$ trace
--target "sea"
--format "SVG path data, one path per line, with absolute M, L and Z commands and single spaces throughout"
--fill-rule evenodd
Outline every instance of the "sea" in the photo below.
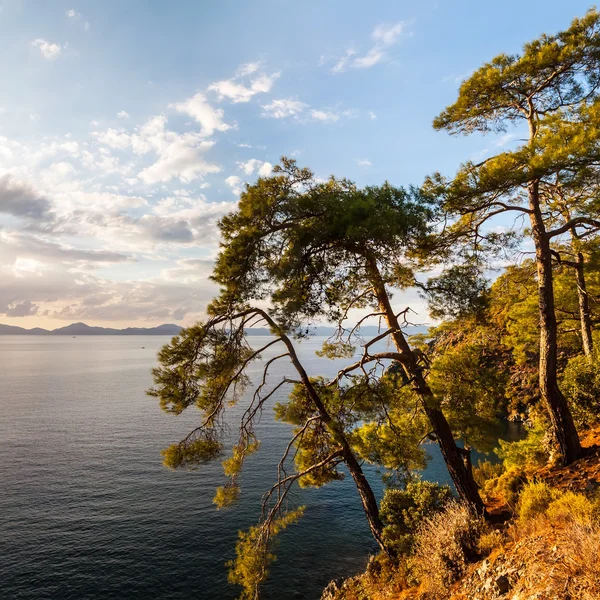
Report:
M 194 408 L 177 417 L 160 411 L 157 400 L 146 395 L 158 349 L 170 339 L 162 336 L 0 336 L 0 600 L 174 600 L 178 599 L 219 600 L 235 599 L 241 590 L 227 582 L 226 562 L 234 558 L 238 532 L 258 523 L 262 494 L 275 482 L 279 458 L 290 438 L 291 426 L 275 421 L 270 407 L 265 408 L 257 431 L 262 443 L 260 450 L 247 461 L 241 481 L 242 494 L 237 506 L 217 511 L 212 501 L 216 487 L 225 482 L 219 462 L 191 471 L 166 469 L 161 462 L 160 450 L 184 437 L 201 420 Z M 307 506 L 304 517 L 281 535 L 264 593 L 264 599 L 317 599 L 330 580 L 351 576 L 363 570 L 370 555 L 376 551 L 351 477 L 317 489 L 293 489 L 290 504 Z M 299 354 L 309 374 L 331 376 L 347 361 L 332 361 L 315 356 L 324 338 L 312 338 L 299 344 Z M 432 458 L 422 477 L 434 481 L 449 483 L 448 473 L 434 445 L 428 448 Z M 374 467 L 365 470 L 379 498 L 384 493 L 380 474 Z M 271 381 L 275 383 L 291 370 L 284 360 L 273 364 Z M 245 404 L 232 408 L 227 422 L 232 434 Z M 249 341 L 257 349 L 269 339 L 255 336 Z M 256 363 L 249 374 L 256 381 L 263 368 Z M 263 354 L 263 360 L 282 352 L 274 346 Z M 272 402 L 284 400 L 287 392 L 282 387 Z

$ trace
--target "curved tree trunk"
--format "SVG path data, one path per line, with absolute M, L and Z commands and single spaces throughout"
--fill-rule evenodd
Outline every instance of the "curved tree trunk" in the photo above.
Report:
M 360 465 L 352 451 L 346 454 L 343 449 L 343 455 L 345 463 L 356 485 L 371 532 L 381 549 L 390 556 L 393 554 L 386 545 L 383 539 L 383 524 L 380 518 L 378 504 L 374 494 L 364 474 Z
M 383 538 L 383 524 L 380 518 L 377 500 L 369 483 L 339 423 L 333 419 L 327 410 L 299 359 L 289 338 L 284 333 L 280 332 L 281 338 L 288 350 L 292 362 L 306 390 L 319 413 L 323 422 L 341 447 L 341 453 L 345 463 L 355 483 L 372 535 L 382 550 L 391 557 L 395 554 L 386 545 Z M 262 311 L 256 311 L 261 313 L 273 328 L 277 329 L 276 324 Z
M 388 325 L 393 331 L 392 337 L 399 353 L 405 355 L 406 359 L 402 364 L 408 377 L 412 380 L 413 388 L 419 397 L 426 415 L 430 423 L 448 470 L 461 500 L 467 503 L 479 514 L 486 514 L 485 506 L 479 494 L 478 487 L 465 463 L 462 455 L 464 451 L 457 446 L 448 422 L 423 375 L 423 369 L 418 363 L 401 329 L 397 318 L 391 306 L 390 300 L 375 259 L 371 257 L 369 261 L 369 267 L 371 283 L 381 311 L 384 315 Z
M 557 372 L 557 326 L 554 302 L 552 258 L 549 238 L 546 232 L 539 202 L 539 184 L 535 182 L 529 186 L 529 198 L 530 218 L 536 251 L 540 323 L 540 337 L 539 376 L 540 394 L 550 417 L 553 435 L 557 444 L 559 463 L 570 464 L 581 454 L 581 446 L 569 407 L 558 385 Z

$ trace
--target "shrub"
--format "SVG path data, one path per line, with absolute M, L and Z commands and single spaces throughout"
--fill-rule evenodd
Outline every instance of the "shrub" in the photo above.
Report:
M 497 530 L 493 530 L 482 534 L 479 540 L 478 547 L 479 553 L 483 556 L 490 554 L 494 549 L 498 547 L 504 542 L 505 536 L 501 531 Z
M 448 486 L 426 481 L 415 481 L 407 484 L 404 490 L 396 489 L 387 489 L 380 505 L 380 517 L 386 525 L 383 533 L 385 541 L 399 554 L 408 555 L 412 550 L 414 539 L 414 534 L 424 519 L 442 510 L 452 498 L 452 492 Z
M 480 488 L 485 489 L 487 482 L 497 478 L 503 473 L 504 469 L 503 465 L 500 463 L 493 463 L 489 461 L 480 461 L 477 466 L 473 468 L 473 476 L 475 481 Z
M 561 387 L 570 404 L 574 418 L 579 426 L 596 424 L 600 417 L 600 354 L 596 350 L 591 358 L 581 355 L 570 359 L 563 373 L 562 383 Z
M 560 496 L 560 492 L 551 488 L 549 485 L 543 482 L 531 482 L 524 487 L 521 493 L 519 503 L 519 520 L 523 523 L 528 521 L 538 516 L 545 514 L 550 504 Z
M 444 510 L 425 520 L 419 528 L 415 542 L 415 554 L 413 562 L 413 572 L 422 585 L 423 590 L 431 594 L 431 598 L 442 599 L 448 597 L 450 585 L 465 574 L 468 564 L 481 558 L 480 543 L 481 536 L 489 531 L 484 519 L 476 515 L 465 505 L 453 501 L 448 504 Z
M 550 519 L 570 519 L 582 525 L 588 525 L 598 518 L 598 503 L 592 501 L 582 494 L 578 494 L 571 491 L 567 491 L 562 493 L 548 505 L 547 514 Z
M 497 479 L 493 479 L 488 481 L 485 486 L 485 492 L 501 496 L 512 510 L 516 508 L 519 496 L 523 487 L 527 481 L 526 475 L 521 470 L 512 470 L 501 474 Z
M 496 453 L 503 462 L 506 471 L 517 470 L 531 471 L 546 464 L 549 458 L 548 450 L 545 443 L 547 428 L 541 423 L 537 423 L 534 427 L 529 430 L 526 437 L 522 440 L 514 442 L 509 442 L 501 440 L 499 442 L 500 447 L 495 450 Z

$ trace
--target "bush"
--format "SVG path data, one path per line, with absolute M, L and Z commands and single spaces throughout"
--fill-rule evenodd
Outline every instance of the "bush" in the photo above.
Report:
M 449 586 L 465 574 L 468 564 L 481 559 L 480 540 L 484 534 L 489 533 L 488 527 L 483 518 L 476 515 L 464 505 L 452 500 L 444 510 L 425 520 L 417 532 L 415 543 L 415 554 L 413 562 L 413 572 L 422 585 L 423 590 L 430 594 L 432 598 L 441 599 L 449 597 Z
M 395 489 L 390 489 L 386 491 L 380 507 L 380 517 L 386 525 L 383 532 L 385 541 L 399 554 L 404 555 L 410 554 L 414 541 L 414 534 L 424 519 L 442 510 L 452 498 L 452 492 L 448 486 L 426 481 L 416 481 L 407 484 L 405 490 Z
M 489 461 L 483 461 L 473 468 L 473 476 L 475 481 L 480 488 L 485 489 L 487 483 L 492 480 L 496 479 L 502 475 L 504 468 L 501 463 L 493 463 Z
M 528 521 L 534 518 L 545 514 L 550 504 L 560 496 L 560 492 L 551 488 L 549 485 L 543 482 L 533 482 L 526 485 L 521 492 L 519 503 L 519 520 L 523 523 Z
M 588 525 L 597 520 L 599 516 L 599 509 L 598 502 L 593 502 L 584 495 L 575 493 L 571 491 L 568 491 L 563 493 L 548 505 L 547 516 L 552 519 L 567 519 L 572 520 L 582 525 Z
M 549 454 L 545 442 L 547 428 L 541 423 L 537 423 L 534 427 L 529 430 L 525 439 L 515 442 L 499 441 L 500 448 L 496 448 L 495 452 L 503 462 L 506 471 L 517 470 L 531 471 L 546 464 L 549 458 Z
M 570 404 L 574 419 L 579 426 L 591 425 L 597 423 L 600 417 L 600 354 L 596 350 L 591 358 L 581 355 L 570 359 L 563 373 L 562 383 L 561 387 Z
M 483 533 L 479 540 L 478 547 L 479 553 L 483 556 L 490 554 L 494 549 L 498 547 L 503 543 L 505 539 L 505 535 L 501 531 L 497 530 L 492 530 L 487 533 Z
M 513 511 L 516 507 L 519 496 L 523 487 L 527 481 L 526 475 L 521 470 L 513 470 L 502 473 L 498 478 L 489 480 L 485 485 L 484 491 L 488 494 L 498 495 L 505 500 L 506 503 Z

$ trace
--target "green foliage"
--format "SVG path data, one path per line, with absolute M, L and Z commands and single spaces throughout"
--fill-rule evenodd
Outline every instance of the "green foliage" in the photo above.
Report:
M 519 496 L 524 486 L 527 482 L 527 478 L 524 472 L 518 469 L 503 472 L 497 479 L 490 479 L 485 485 L 485 493 L 497 495 L 504 499 L 511 510 L 515 510 L 518 502 Z
M 531 471 L 546 464 L 549 458 L 547 449 L 544 441 L 547 433 L 547 430 L 541 422 L 537 422 L 534 427 L 528 430 L 527 435 L 523 440 L 512 442 L 508 442 L 503 440 L 499 440 L 500 448 L 495 450 L 500 459 L 502 460 L 506 471 L 518 470 Z
M 328 340 L 323 343 L 321 350 L 316 351 L 316 355 L 320 357 L 332 359 L 341 358 L 352 358 L 355 354 L 356 350 L 356 346 L 342 340 L 330 341 Z
M 233 447 L 231 456 L 223 462 L 223 466 L 224 474 L 229 477 L 236 477 L 240 472 L 245 458 L 259 450 L 260 444 L 254 437 L 252 442 L 247 441 L 243 444 L 238 444 Z
M 572 520 L 581 525 L 588 526 L 600 520 L 600 502 L 597 500 L 592 500 L 584 495 L 568 490 L 560 493 L 557 498 L 549 504 L 546 513 L 549 518 L 553 520 L 563 519 L 564 520 Z
M 381 502 L 380 511 L 380 516 L 385 524 L 384 537 L 389 546 L 394 549 L 396 553 L 406 555 L 411 553 L 415 538 L 415 533 L 423 521 L 437 512 L 441 511 L 452 498 L 452 493 L 449 487 L 426 481 L 416 481 L 407 483 L 405 489 L 387 489 Z
M 268 523 L 252 527 L 246 532 L 240 531 L 238 535 L 239 539 L 236 546 L 236 558 L 232 561 L 228 562 L 230 583 L 242 586 L 242 592 L 239 600 L 257 600 L 259 588 L 268 576 L 268 567 L 276 558 L 272 550 L 276 537 L 291 524 L 297 522 L 304 512 L 304 508 L 302 507 L 274 519 Z
M 163 464 L 171 469 L 175 469 L 183 466 L 188 467 L 197 467 L 205 462 L 209 462 L 220 456 L 222 449 L 222 443 L 218 440 L 207 437 L 200 437 L 200 438 L 189 440 L 185 440 L 179 443 L 173 444 L 167 448 L 161 451 L 163 458 Z
M 484 452 L 491 452 L 501 433 L 502 424 L 500 418 L 506 415 L 506 401 L 508 382 L 507 366 L 510 362 L 510 352 L 501 342 L 497 331 L 488 324 L 488 319 L 470 316 L 447 321 L 429 331 L 424 341 L 431 340 L 427 343 L 431 360 L 428 382 L 441 405 L 455 434 L 468 445 Z
M 475 481 L 480 488 L 484 488 L 487 483 L 491 480 L 496 479 L 501 476 L 504 471 L 503 465 L 499 463 L 494 463 L 487 461 L 480 461 L 473 469 L 473 474 Z
M 533 522 L 540 517 L 545 516 L 552 521 L 562 520 L 571 521 L 580 525 L 588 527 L 600 521 L 600 500 L 590 498 L 583 494 L 574 492 L 570 490 L 562 490 L 552 487 L 545 482 L 538 481 L 527 484 L 522 490 L 518 507 L 519 523 L 524 524 Z
M 557 491 L 553 489 L 545 482 L 531 482 L 524 486 L 521 492 L 518 507 L 518 513 L 520 522 L 524 523 L 544 514 L 552 502 L 557 499 L 559 495 Z
M 242 374 L 236 377 L 238 370 L 252 354 L 252 350 L 245 341 L 243 333 L 214 328 L 207 324 L 201 323 L 183 330 L 161 349 L 158 356 L 160 366 L 152 370 L 155 386 L 147 393 L 159 399 L 161 408 L 167 412 L 180 414 L 187 408 L 194 405 L 208 415 L 219 412 L 228 393 L 230 402 L 235 402 L 241 397 L 248 383 L 248 379 Z M 235 379 L 236 386 L 230 383 Z
M 577 356 L 570 359 L 563 373 L 562 382 L 562 389 L 570 404 L 574 417 L 580 425 L 594 425 L 600 418 L 600 356 L 597 349 L 591 357 Z
M 239 485 L 232 483 L 227 485 L 217 487 L 213 502 L 217 507 L 217 509 L 221 509 L 229 507 L 236 503 L 239 498 L 240 490 Z
M 477 70 L 461 85 L 457 102 L 434 120 L 434 127 L 447 129 L 453 133 L 503 131 L 507 122 L 527 118 L 528 102 L 547 113 L 558 110 L 563 106 L 572 106 L 587 99 L 597 86 L 600 60 L 600 43 L 598 32 L 600 18 L 596 10 L 590 10 L 583 18 L 574 20 L 569 29 L 554 35 L 544 35 L 530 43 L 525 44 L 520 55 L 500 55 Z
M 221 285 L 221 293 L 210 309 L 215 314 L 243 305 L 250 301 L 268 299 L 273 303 L 280 322 L 290 329 L 295 329 L 303 322 L 322 316 L 333 322 L 339 322 L 350 302 L 356 309 L 372 305 L 372 299 L 365 294 L 361 299 L 357 299 L 368 287 L 369 260 L 374 259 L 384 275 L 384 280 L 402 285 L 415 279 L 407 274 L 406 256 L 430 237 L 432 211 L 418 190 L 397 188 L 387 183 L 381 186 L 360 189 L 351 181 L 332 178 L 324 183 L 317 182 L 310 171 L 298 168 L 293 160 L 283 158 L 273 177 L 260 179 L 243 192 L 237 210 L 223 218 L 220 225 L 223 242 L 212 279 Z
M 482 277 L 480 268 L 476 265 L 467 263 L 462 265 L 453 265 L 447 268 L 441 275 L 429 279 L 425 287 L 425 297 L 427 298 L 430 316 L 434 319 L 449 318 L 455 319 L 471 315 L 480 315 L 488 307 L 488 282 Z
M 466 443 L 484 451 L 490 451 L 499 436 L 500 426 L 499 418 L 505 411 L 505 398 L 506 376 L 498 368 L 486 345 L 465 343 L 449 348 L 433 361 L 429 380 L 431 388 L 441 401 L 453 429 Z

